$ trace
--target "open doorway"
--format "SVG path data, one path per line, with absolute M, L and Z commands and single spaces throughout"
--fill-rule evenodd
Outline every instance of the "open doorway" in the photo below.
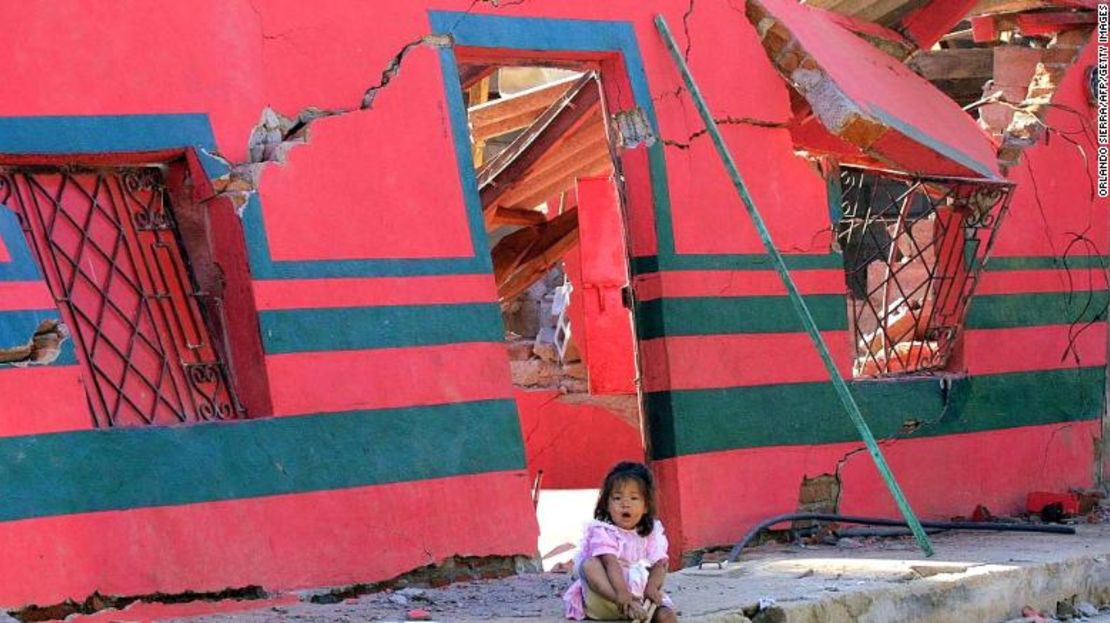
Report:
M 635 339 L 632 316 L 628 248 L 618 164 L 598 65 L 586 62 L 553 62 L 549 59 L 509 59 L 460 54 L 458 70 L 466 108 L 476 177 L 504 325 L 506 344 L 541 531 L 539 548 L 546 570 L 571 559 L 583 523 L 591 518 L 599 484 L 610 467 L 620 460 L 644 460 Z

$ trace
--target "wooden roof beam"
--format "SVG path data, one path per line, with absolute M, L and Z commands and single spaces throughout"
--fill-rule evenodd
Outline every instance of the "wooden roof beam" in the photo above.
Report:
M 967 14 L 974 16 L 1025 12 L 1037 9 L 1058 8 L 1097 10 L 1097 0 L 979 0 Z
M 920 75 L 930 81 L 982 78 L 983 82 L 992 78 L 994 71 L 994 56 L 992 48 L 967 48 L 919 52 L 907 65 Z
M 492 219 L 492 226 L 497 227 L 507 225 L 515 225 L 530 226 L 540 224 L 547 221 L 547 216 L 542 212 L 533 209 L 511 208 L 500 206 L 494 212 Z
M 503 151 L 483 166 L 477 173 L 483 209 L 487 210 L 545 155 L 568 138 L 574 129 L 581 126 L 591 113 L 599 110 L 600 90 L 594 73 L 581 77 L 570 90 L 558 99 L 530 126 Z
M 515 194 L 519 196 L 520 191 L 526 187 L 535 186 L 537 179 L 546 177 L 553 170 L 562 169 L 584 159 L 592 159 L 596 154 L 609 151 L 608 144 L 599 124 L 590 124 L 589 128 L 583 128 L 577 131 L 556 149 L 552 150 L 537 162 L 494 203 L 498 205 L 513 205 L 517 203 L 508 197 Z
M 550 177 L 548 181 L 542 185 L 538 184 L 529 187 L 528 191 L 513 198 L 513 203 L 505 204 L 519 207 L 537 205 L 550 197 L 574 186 L 577 178 L 596 175 L 610 168 L 612 164 L 609 153 L 605 151 L 586 161 L 580 161 L 561 175 Z
M 478 142 L 527 127 L 545 110 L 574 84 L 577 78 L 570 78 L 551 83 L 510 96 L 480 104 L 469 109 L 468 114 L 473 141 Z
M 578 242 L 577 208 L 573 208 L 547 222 L 522 229 L 507 236 L 495 245 L 492 252 L 494 274 L 500 301 L 506 301 L 518 295 L 536 282 Z

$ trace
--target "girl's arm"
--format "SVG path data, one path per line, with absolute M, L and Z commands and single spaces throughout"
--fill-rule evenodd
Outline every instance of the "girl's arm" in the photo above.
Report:
M 622 612 L 631 618 L 642 618 L 644 613 L 637 599 L 628 589 L 624 576 L 623 570 L 617 557 L 611 554 L 603 554 L 600 558 L 610 583 L 615 593 L 613 601 L 618 604 Z
M 650 570 L 644 593 L 644 597 L 657 604 L 662 604 L 662 594 L 661 590 L 666 576 L 668 560 L 664 559 L 655 563 Z

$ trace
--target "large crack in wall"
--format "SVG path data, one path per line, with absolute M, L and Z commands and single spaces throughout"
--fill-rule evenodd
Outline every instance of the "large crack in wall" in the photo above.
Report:
M 215 195 L 209 198 L 222 197 L 229 199 L 240 214 L 252 194 L 257 192 L 262 172 L 269 163 L 284 164 L 286 155 L 294 147 L 308 143 L 310 126 L 318 119 L 355 113 L 371 109 L 377 96 L 400 73 L 404 60 L 412 50 L 420 46 L 440 48 L 454 46 L 452 33 L 480 3 L 499 8 L 523 4 L 526 0 L 473 0 L 455 23 L 444 33 L 428 33 L 405 43 L 386 63 L 377 82 L 366 88 L 357 106 L 338 109 L 325 109 L 309 106 L 292 116 L 286 116 L 268 107 L 262 110 L 259 123 L 252 129 L 248 142 L 249 159 L 245 162 L 233 162 L 214 152 L 204 152 L 229 168 L 227 173 L 212 180 Z M 263 28 L 262 37 L 267 40 L 281 38 L 284 34 L 268 35 Z M 252 2 L 251 8 L 262 23 L 262 14 Z
M 0 346 L 0 364 L 6 364 L 18 367 L 24 367 L 34 365 L 47 365 L 54 362 L 60 356 L 63 342 L 70 337 L 68 326 L 56 319 L 48 319 L 41 322 L 26 343 L 8 347 Z
M 415 48 L 422 45 L 434 47 L 449 47 L 454 44 L 450 35 L 428 34 L 405 44 L 388 61 L 377 83 L 366 88 L 358 105 L 350 108 L 326 109 L 311 106 L 303 109 L 293 116 L 287 116 L 267 106 L 261 112 L 259 122 L 252 130 L 248 140 L 248 160 L 244 162 L 232 162 L 213 152 L 205 152 L 220 161 L 228 168 L 228 173 L 212 180 L 215 196 L 228 198 L 240 213 L 252 194 L 258 190 L 262 173 L 268 164 L 285 164 L 288 152 L 298 146 L 309 143 L 310 126 L 319 119 L 356 113 L 372 109 L 376 97 L 399 74 L 405 57 Z

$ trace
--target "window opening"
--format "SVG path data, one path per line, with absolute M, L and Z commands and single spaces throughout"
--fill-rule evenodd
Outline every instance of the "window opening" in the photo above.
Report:
M 0 201 L 15 208 L 65 322 L 74 337 L 86 381 L 86 391 L 94 422 L 98 427 L 172 424 L 239 417 L 240 410 L 230 389 L 226 371 L 214 347 L 199 307 L 199 294 L 182 246 L 161 166 L 92 169 L 46 166 L 38 167 L 0 167 Z
M 985 262 L 1009 200 L 1010 184 L 953 178 L 925 178 L 884 171 L 844 167 L 840 170 L 841 214 L 837 228 L 837 239 L 843 253 L 850 327 L 855 347 L 853 377 L 878 377 L 901 373 L 940 371 L 949 364 L 979 272 Z

